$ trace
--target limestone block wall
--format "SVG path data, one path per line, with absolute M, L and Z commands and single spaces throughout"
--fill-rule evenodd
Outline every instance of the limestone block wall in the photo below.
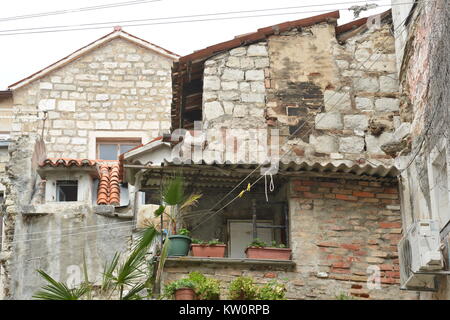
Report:
M 207 129 L 241 128 L 245 130 L 252 128 L 278 129 L 281 135 L 280 143 L 284 144 L 289 136 L 293 135 L 282 149 L 283 153 L 293 148 L 292 158 L 302 158 L 322 162 L 329 161 L 366 164 L 367 160 L 376 164 L 392 164 L 392 159 L 382 151 L 381 146 L 392 139 L 394 130 L 400 126 L 399 107 L 399 86 L 396 72 L 394 39 L 390 33 L 390 25 L 384 22 L 380 28 L 359 33 L 340 44 L 336 38 L 334 25 L 324 23 L 300 30 L 294 30 L 269 37 L 267 41 L 237 48 L 211 58 L 205 62 L 203 96 L 203 122 Z M 213 142 L 208 148 L 220 150 Z
M 12 126 L 14 135 L 30 132 L 40 132 L 44 126 L 44 136 L 49 157 L 95 158 L 95 139 L 104 137 L 141 138 L 144 143 L 170 129 L 171 73 L 172 60 L 121 38 L 117 38 L 100 47 L 40 79 L 14 91 L 14 110 L 16 117 Z M 45 116 L 43 111 L 47 111 L 47 118 L 44 122 Z

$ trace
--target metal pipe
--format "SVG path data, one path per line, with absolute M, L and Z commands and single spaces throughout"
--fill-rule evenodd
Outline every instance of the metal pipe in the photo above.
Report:
M 257 238 L 257 234 L 256 217 L 256 199 L 252 199 L 252 215 L 253 233 L 253 239 L 255 239 Z

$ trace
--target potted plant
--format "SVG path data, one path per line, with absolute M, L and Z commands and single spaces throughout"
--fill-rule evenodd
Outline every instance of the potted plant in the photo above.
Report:
M 218 300 L 220 297 L 220 288 L 219 281 L 217 280 L 205 277 L 204 275 L 198 272 L 192 272 L 185 278 L 171 282 L 165 286 L 163 298 L 164 297 L 171 299 L 180 300 Z
M 229 300 L 256 300 L 258 297 L 258 288 L 254 283 L 252 278 L 248 277 L 244 277 L 240 276 L 242 277 L 238 277 L 230 283 L 229 290 Z
M 189 196 L 185 196 L 184 189 L 184 185 L 182 177 L 178 176 L 166 182 L 163 188 L 162 198 L 163 202 L 155 212 L 155 217 L 158 217 L 164 214 L 169 219 L 169 243 L 167 255 L 170 256 L 184 256 L 188 255 L 191 241 L 188 230 L 184 228 L 177 229 L 180 225 L 179 219 L 187 209 L 197 204 L 202 195 L 200 194 L 193 194 Z
M 164 289 L 164 293 L 163 297 L 170 298 L 177 300 L 196 300 L 195 287 L 195 283 L 189 279 L 181 279 L 173 281 L 166 285 Z
M 220 296 L 220 282 L 215 279 L 209 278 L 198 272 L 191 272 L 187 278 L 195 284 L 195 292 L 199 300 L 219 300 Z
M 217 239 L 215 239 L 208 241 L 204 241 L 197 239 L 192 239 L 191 249 L 192 251 L 192 255 L 198 257 L 225 257 L 226 244 L 222 242 Z
M 263 259 L 286 260 L 291 260 L 291 249 L 286 248 L 284 244 L 278 244 L 274 241 L 269 245 L 262 241 L 258 239 L 254 239 L 252 243 L 247 247 L 245 251 L 247 258 L 252 259 Z

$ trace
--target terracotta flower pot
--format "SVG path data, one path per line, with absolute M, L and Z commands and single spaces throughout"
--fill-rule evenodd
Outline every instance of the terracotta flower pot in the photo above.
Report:
M 287 248 L 260 247 L 249 247 L 245 250 L 247 258 L 252 259 L 263 259 L 284 260 L 290 260 L 291 258 L 291 249 Z
M 209 245 L 195 244 L 191 244 L 191 247 L 193 256 L 200 257 L 225 257 L 226 245 L 224 244 Z
M 196 295 L 193 289 L 189 288 L 181 288 L 175 291 L 175 300 L 196 300 Z

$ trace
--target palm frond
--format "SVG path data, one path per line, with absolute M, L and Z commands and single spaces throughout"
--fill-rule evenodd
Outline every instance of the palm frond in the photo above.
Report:
M 192 194 L 181 204 L 180 209 L 181 212 L 186 209 L 196 206 L 198 204 L 198 200 L 202 197 L 202 194 Z
M 164 186 L 163 191 L 162 197 L 164 202 L 169 205 L 175 206 L 176 205 L 181 204 L 184 198 L 184 184 L 183 180 L 181 176 L 177 176 L 173 179 L 169 180 L 169 182 Z
M 116 269 L 120 259 L 120 253 L 117 252 L 109 263 L 106 263 L 104 268 L 103 275 L 102 283 L 101 287 L 101 291 L 105 292 L 109 290 L 109 289 L 113 287 L 114 272 Z
M 154 216 L 157 217 L 161 216 L 161 214 L 163 214 L 166 208 L 166 206 L 162 205 L 160 205 L 157 210 L 154 211 Z
M 42 290 L 37 292 L 33 297 L 34 299 L 47 300 L 78 300 L 85 295 L 88 289 L 86 286 L 81 286 L 80 288 L 70 289 L 65 283 L 59 282 L 54 279 L 43 270 L 36 270 L 48 283 L 46 286 L 42 287 Z
M 143 298 L 139 295 L 139 291 L 140 292 L 146 288 L 146 284 L 144 283 L 138 283 L 128 291 L 128 292 L 123 298 L 122 296 L 122 300 L 138 300 Z

